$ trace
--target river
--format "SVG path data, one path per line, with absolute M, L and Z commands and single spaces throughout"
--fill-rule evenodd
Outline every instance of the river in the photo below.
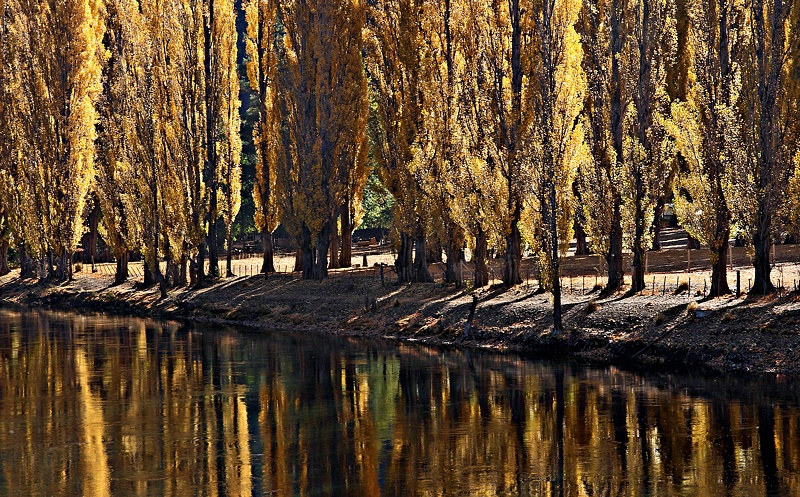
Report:
M 297 334 L 250 332 L 136 319 L 48 312 L 0 310 L 0 496 L 271 496 L 386 495 L 725 496 L 800 495 L 800 393 L 793 378 L 707 377 L 681 374 L 638 374 L 617 369 L 475 351 L 445 349 L 384 341 Z

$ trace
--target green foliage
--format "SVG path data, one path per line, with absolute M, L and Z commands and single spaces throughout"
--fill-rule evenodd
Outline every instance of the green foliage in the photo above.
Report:
M 393 220 L 393 210 L 395 206 L 395 202 L 394 198 L 391 194 L 383 185 L 377 173 L 374 170 L 369 177 L 366 185 L 362 202 L 363 214 L 359 228 L 387 228 L 391 227 Z

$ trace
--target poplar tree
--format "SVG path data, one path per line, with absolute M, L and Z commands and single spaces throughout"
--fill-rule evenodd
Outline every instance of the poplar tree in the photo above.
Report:
M 251 88 L 257 92 L 259 115 L 259 121 L 252 131 L 257 153 L 256 176 L 253 185 L 253 198 L 255 205 L 255 226 L 261 233 L 264 252 L 264 257 L 261 272 L 266 273 L 275 272 L 274 260 L 273 233 L 280 223 L 280 212 L 278 198 L 276 173 L 277 169 L 276 162 L 285 158 L 280 133 L 281 114 L 279 109 L 277 72 L 278 68 L 278 54 L 276 45 L 277 0 L 251 0 L 245 5 L 248 37 L 246 44 L 248 57 L 247 72 Z
M 562 333 L 560 270 L 559 256 L 565 253 L 572 236 L 572 221 L 574 217 L 574 205 L 572 201 L 572 185 L 577 171 L 590 155 L 585 143 L 584 126 L 579 118 L 586 93 L 586 78 L 581 67 L 583 55 L 579 37 L 574 28 L 580 8 L 579 0 L 543 0 L 536 5 L 533 31 L 536 41 L 536 50 L 532 53 L 534 70 L 532 98 L 533 134 L 529 155 L 534 165 L 532 194 L 529 198 L 529 239 L 536 247 L 539 254 L 542 286 L 553 293 L 553 334 Z
M 291 193 L 291 205 L 284 205 L 284 215 L 294 217 L 287 225 L 294 230 L 302 252 L 303 277 L 307 279 L 321 279 L 327 276 L 330 237 L 346 191 L 341 179 L 357 154 L 350 153 L 364 138 L 353 133 L 366 102 L 360 40 L 365 21 L 365 5 L 358 1 L 286 1 L 279 3 L 279 18 L 285 29 L 283 70 L 280 77 L 282 102 L 290 147 L 287 152 L 288 174 L 279 174 L 280 188 Z
M 730 293 L 727 277 L 728 243 L 734 229 L 754 206 L 750 201 L 753 195 L 746 173 L 742 139 L 742 124 L 738 110 L 741 97 L 741 68 L 738 59 L 747 42 L 748 32 L 742 29 L 746 20 L 744 3 L 736 0 L 717 0 L 700 3 L 689 10 L 690 28 L 686 49 L 691 55 L 692 84 L 688 88 L 686 101 L 673 104 L 670 131 L 684 160 L 685 170 L 678 173 L 675 185 L 675 208 L 683 227 L 709 249 L 712 268 L 710 295 L 717 296 Z
M 631 92 L 631 83 L 623 63 L 631 47 L 626 20 L 627 0 L 584 0 L 579 17 L 578 27 L 584 52 L 583 65 L 588 80 L 588 91 L 584 110 L 587 120 L 587 135 L 592 154 L 592 161 L 579 172 L 579 187 L 584 213 L 586 233 L 590 236 L 593 250 L 604 255 L 607 269 L 606 293 L 612 293 L 622 285 L 625 272 L 623 254 L 623 201 L 622 194 L 624 114 L 629 105 Z
M 673 0 L 638 0 L 630 6 L 628 13 L 631 17 L 629 34 L 634 45 L 630 54 L 631 74 L 635 76 L 631 107 L 627 115 L 628 132 L 625 138 L 623 182 L 625 205 L 631 225 L 629 229 L 630 243 L 633 254 L 631 292 L 638 292 L 644 289 L 644 254 L 651 247 L 652 231 L 656 204 L 664 194 L 667 181 L 674 163 L 674 147 L 666 131 L 665 125 L 669 110 L 669 99 L 666 90 L 666 75 L 675 51 L 675 21 Z
M 12 102 L 7 115 L 13 120 L 9 127 L 16 154 L 13 172 L 17 189 L 21 188 L 23 207 L 32 211 L 26 220 L 18 219 L 19 234 L 25 233 L 25 248 L 38 257 L 45 257 L 45 270 L 48 277 L 60 280 L 72 278 L 71 258 L 82 233 L 82 216 L 94 173 L 97 111 L 96 103 L 101 90 L 101 71 L 104 54 L 102 43 L 104 28 L 104 3 L 98 0 L 66 1 L 8 0 L 5 6 L 7 36 L 5 46 L 12 71 L 5 83 Z
M 800 91 L 800 79 L 795 64 L 786 60 L 789 54 L 796 55 L 799 35 L 797 27 L 800 19 L 798 2 L 794 0 L 754 0 L 748 4 L 747 23 L 751 31 L 750 42 L 742 52 L 743 110 L 747 174 L 754 181 L 755 209 L 745 228 L 746 235 L 753 245 L 755 275 L 752 294 L 764 294 L 773 292 L 775 287 L 770 278 L 770 249 L 779 228 L 774 221 L 780 206 L 785 200 L 785 194 L 798 142 L 797 102 Z
M 418 0 L 377 0 L 369 9 L 366 38 L 367 68 L 374 102 L 370 130 L 373 147 L 373 156 L 378 164 L 378 171 L 383 183 L 395 198 L 394 229 L 399 240 L 398 253 L 395 265 L 399 282 L 422 281 L 434 281 L 427 266 L 426 225 L 431 215 L 422 204 L 422 187 L 419 180 L 411 174 L 408 165 L 413 158 L 412 147 L 421 131 L 421 110 L 422 100 L 420 67 L 421 23 L 416 19 L 424 2 Z

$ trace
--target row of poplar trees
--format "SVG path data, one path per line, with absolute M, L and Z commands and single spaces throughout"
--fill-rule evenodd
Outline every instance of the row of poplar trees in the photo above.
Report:
M 657 240 L 657 217 L 671 196 L 683 226 L 712 252 L 712 296 L 729 292 L 726 276 L 727 242 L 734 235 L 751 243 L 757 292 L 771 292 L 769 249 L 776 236 L 798 222 L 800 118 L 800 3 L 796 0 L 320 0 L 246 0 L 241 6 L 246 22 L 247 79 L 257 96 L 255 222 L 265 239 L 264 273 L 274 270 L 271 234 L 282 223 L 297 240 L 304 278 L 325 278 L 329 267 L 350 266 L 351 234 L 361 215 L 361 199 L 372 164 L 395 200 L 394 225 L 399 281 L 431 281 L 427 254 L 446 253 L 446 280 L 459 284 L 463 276 L 456 266 L 466 244 L 474 255 L 476 287 L 488 283 L 488 247 L 498 247 L 505 257 L 503 280 L 506 285 L 520 284 L 523 248 L 537 254 L 541 286 L 555 295 L 555 330 L 560 330 L 559 259 L 576 233 L 607 259 L 609 292 L 624 282 L 623 249 L 633 251 L 632 291 L 644 289 L 644 254 Z M 232 0 L 2 0 L 0 99 L 3 251 L 11 241 L 21 252 L 24 272 L 37 263 L 55 277 L 70 277 L 70 258 L 91 212 L 98 209 L 101 233 L 119 261 L 117 279 L 125 280 L 127 253 L 139 251 L 161 287 L 186 281 L 203 279 L 206 257 L 211 275 L 219 276 L 217 223 L 224 222 L 230 247 L 231 226 L 239 208 L 241 138 L 236 17 L 239 6 Z M 158 266 L 166 258 L 166 275 Z
M 729 294 L 726 272 L 728 239 L 737 235 L 751 244 L 756 275 L 753 292 L 771 292 L 769 247 L 780 233 L 796 225 L 800 159 L 800 2 L 787 0 L 384 0 L 371 2 L 366 25 L 365 50 L 375 118 L 371 127 L 375 154 L 384 182 L 397 199 L 396 228 L 400 234 L 400 253 L 397 266 L 401 280 L 427 280 L 425 240 L 435 236 L 447 255 L 447 280 L 459 282 L 455 264 L 464 243 L 473 248 L 476 286 L 488 282 L 486 259 L 488 245 L 503 247 L 505 256 L 504 283 L 519 284 L 523 240 L 538 257 L 542 287 L 554 294 L 556 332 L 561 329 L 559 263 L 576 231 L 589 235 L 592 250 L 605 256 L 608 269 L 607 291 L 617 290 L 624 280 L 623 249 L 633 252 L 631 291 L 644 290 L 644 257 L 657 237 L 657 217 L 672 195 L 679 218 L 690 234 L 709 248 L 713 269 L 711 295 Z
M 11 241 L 18 249 L 23 277 L 35 273 L 51 279 L 69 279 L 72 271 L 72 256 L 83 234 L 85 219 L 99 219 L 99 231 L 118 262 L 116 278 L 119 283 L 128 277 L 128 253 L 141 252 L 147 265 L 146 279 L 159 283 L 163 294 L 169 284 L 186 284 L 187 266 L 192 260 L 191 279 L 202 280 L 207 257 L 211 275 L 219 275 L 216 223 L 224 222 L 230 243 L 231 225 L 240 205 L 240 110 L 237 53 L 236 11 L 233 0 L 0 0 L 0 43 L 2 47 L 0 78 L 0 168 L 4 248 Z M 166 273 L 161 270 L 159 260 L 167 259 Z

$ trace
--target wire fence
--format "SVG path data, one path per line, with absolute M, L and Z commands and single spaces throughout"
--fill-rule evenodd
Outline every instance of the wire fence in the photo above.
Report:
M 647 253 L 644 261 L 646 294 L 661 295 L 683 293 L 707 296 L 711 285 L 711 266 L 708 249 L 665 249 L 660 251 Z M 598 292 L 607 284 L 607 270 L 605 258 L 600 254 L 563 257 L 560 262 L 562 292 L 566 294 L 587 295 Z M 396 281 L 397 275 L 393 267 L 394 255 L 384 250 L 354 254 L 352 267 L 343 269 L 329 269 L 328 278 L 335 279 L 369 277 L 382 282 Z M 800 245 L 774 245 L 771 256 L 772 268 L 771 278 L 780 291 L 797 291 L 800 287 Z M 728 285 L 732 291 L 749 292 L 753 285 L 754 274 L 750 257 L 745 248 L 730 246 L 728 250 L 729 268 L 727 275 Z M 260 254 L 242 254 L 232 260 L 232 271 L 236 278 L 265 277 L 261 270 L 264 257 Z M 294 279 L 300 276 L 295 270 L 295 253 L 278 253 L 275 258 L 275 272 L 268 274 L 265 278 Z M 522 260 L 521 269 L 522 284 L 529 288 L 538 288 L 540 271 L 535 258 L 527 257 Z M 116 263 L 100 263 L 83 266 L 82 271 L 100 277 L 115 276 Z M 500 257 L 487 260 L 490 284 L 498 283 L 502 280 L 504 260 Z M 458 276 L 468 287 L 474 282 L 474 264 L 470 261 L 460 261 L 456 268 Z M 445 263 L 437 262 L 428 266 L 435 283 L 445 283 Z M 129 279 L 140 282 L 144 279 L 143 262 L 129 262 Z M 631 285 L 632 254 L 625 254 L 623 264 L 625 274 L 622 284 Z M 226 273 L 226 262 L 224 258 L 220 260 L 221 274 Z M 161 262 L 161 271 L 166 272 L 166 262 Z M 206 262 L 205 271 L 210 269 Z

